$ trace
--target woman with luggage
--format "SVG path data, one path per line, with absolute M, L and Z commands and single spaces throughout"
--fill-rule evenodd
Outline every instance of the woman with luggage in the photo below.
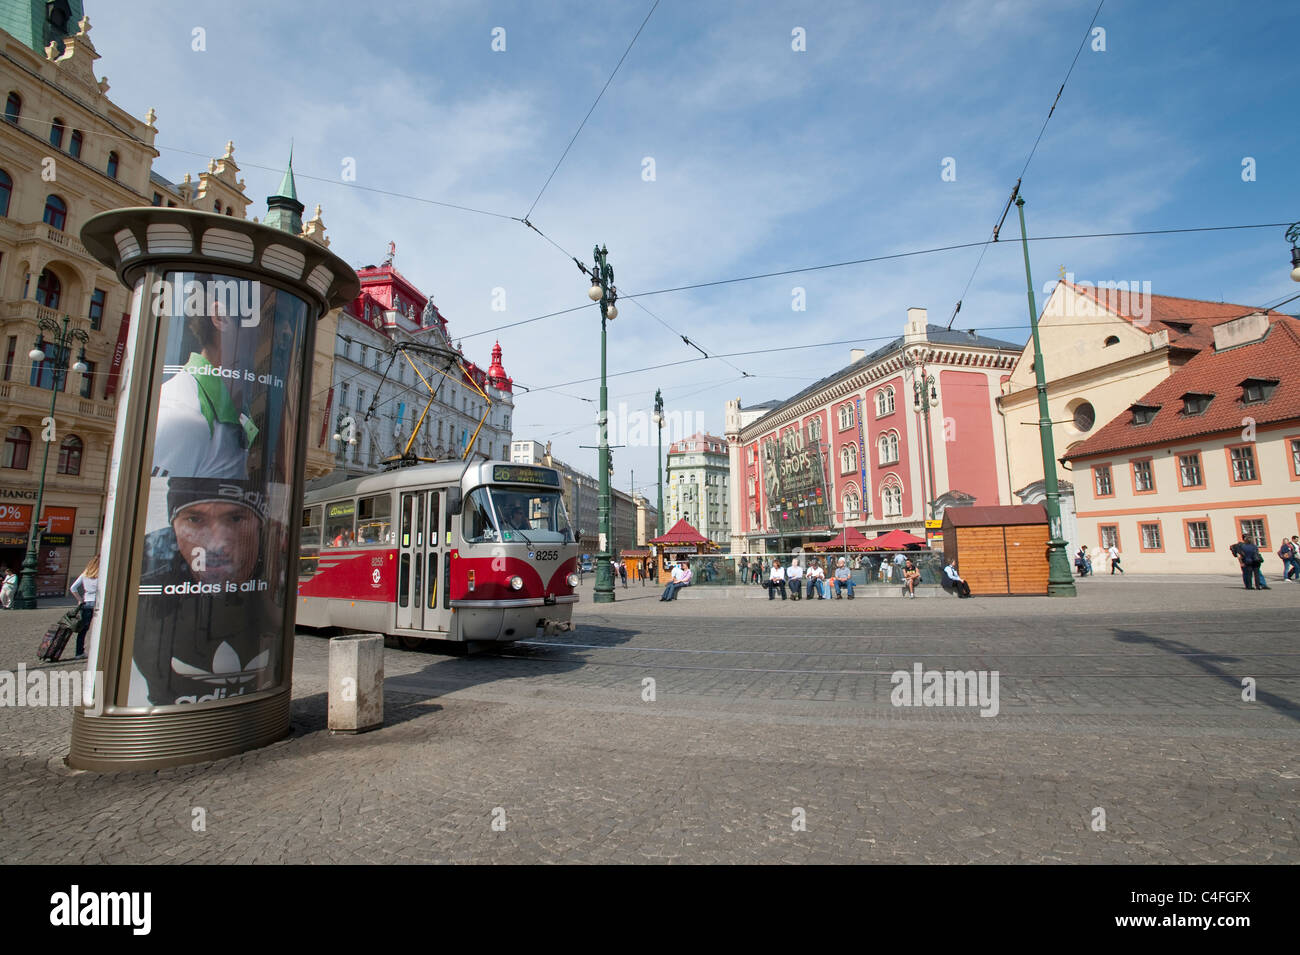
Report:
M 93 614 L 97 598 L 99 565 L 99 558 L 97 554 L 90 561 L 83 572 L 73 583 L 69 589 L 78 599 L 81 618 L 76 633 L 76 643 L 74 659 L 85 656 L 84 642 Z

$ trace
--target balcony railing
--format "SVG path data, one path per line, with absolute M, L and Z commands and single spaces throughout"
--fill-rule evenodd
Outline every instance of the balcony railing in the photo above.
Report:
M 115 402 L 111 401 L 98 402 L 80 397 L 77 393 L 61 392 L 56 399 L 55 414 L 61 431 L 89 426 L 99 429 L 111 429 L 116 415 Z M 50 413 L 50 390 L 19 382 L 0 382 L 0 401 L 7 410 L 40 414 L 42 418 Z
M 81 257 L 90 258 L 89 254 L 82 243 L 75 236 L 44 223 L 34 223 L 24 228 L 19 232 L 17 241 L 21 243 L 33 241 L 43 241 L 48 242 Z
M 57 323 L 61 322 L 63 313 L 39 304 L 32 300 L 19 300 L 0 303 L 0 318 L 7 319 L 20 319 L 38 322 L 43 318 Z

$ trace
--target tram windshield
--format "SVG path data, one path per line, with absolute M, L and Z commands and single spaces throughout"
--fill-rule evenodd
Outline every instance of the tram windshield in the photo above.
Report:
M 529 489 L 525 490 L 479 487 L 470 492 L 464 503 L 464 536 L 467 542 L 567 543 L 573 540 L 561 494 L 557 491 Z

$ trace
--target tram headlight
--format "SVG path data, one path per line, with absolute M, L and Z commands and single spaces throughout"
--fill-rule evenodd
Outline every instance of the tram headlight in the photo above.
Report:
M 524 584 L 522 578 L 516 575 L 511 577 L 509 581 L 510 586 L 513 590 L 517 591 L 522 589 Z
M 577 587 L 580 582 L 578 575 L 571 573 L 567 576 L 567 582 L 570 587 Z

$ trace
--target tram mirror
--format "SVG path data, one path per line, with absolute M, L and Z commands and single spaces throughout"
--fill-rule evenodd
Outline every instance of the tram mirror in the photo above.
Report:
M 462 510 L 462 496 L 460 488 L 451 488 L 447 493 L 446 501 L 448 514 L 460 514 Z

